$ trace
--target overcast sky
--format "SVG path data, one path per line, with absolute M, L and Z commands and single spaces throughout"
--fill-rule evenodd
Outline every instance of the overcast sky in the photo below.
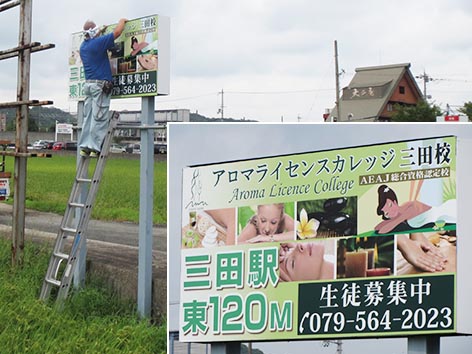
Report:
M 472 31 L 472 2 L 465 0 L 438 0 L 396 1 L 362 0 L 354 1 L 284 0 L 196 0 L 136 1 L 124 0 L 83 0 L 79 1 L 33 0 L 33 41 L 57 44 L 55 49 L 33 55 L 32 66 L 31 99 L 53 99 L 55 107 L 76 111 L 76 102 L 68 102 L 68 72 L 67 61 L 70 34 L 79 31 L 87 18 L 93 19 L 98 24 L 114 24 L 122 17 L 132 19 L 154 14 L 169 16 L 171 20 L 171 70 L 170 95 L 156 98 L 156 109 L 186 108 L 209 117 L 216 117 L 221 101 L 220 90 L 224 90 L 224 117 L 255 119 L 261 121 L 311 122 L 321 121 L 325 108 L 333 107 L 335 100 L 334 40 L 338 40 L 340 69 L 344 70 L 341 80 L 341 87 L 348 85 L 358 67 L 403 63 L 410 63 L 413 75 L 421 75 L 424 71 L 435 80 L 428 84 L 427 92 L 437 104 L 444 108 L 447 102 L 453 106 L 460 106 L 471 99 L 472 83 L 472 43 L 469 38 Z M 18 8 L 1 13 L 0 30 L 0 49 L 15 47 L 18 40 Z M 15 100 L 16 84 L 16 58 L 0 62 L 0 102 Z M 112 101 L 116 109 L 140 109 L 140 99 L 120 99 Z M 424 83 L 418 78 L 418 85 L 422 88 Z

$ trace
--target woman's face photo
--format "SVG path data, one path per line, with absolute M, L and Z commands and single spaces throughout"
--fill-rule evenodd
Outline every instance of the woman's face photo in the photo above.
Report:
M 389 219 L 397 217 L 399 213 L 399 207 L 397 202 L 390 199 L 387 199 L 385 204 L 383 208 L 381 209 L 384 214 L 385 217 Z
M 314 280 L 320 279 L 322 274 L 322 267 L 324 259 L 324 245 L 320 243 L 298 243 L 286 256 L 280 265 L 282 272 L 283 270 L 291 281 Z
M 273 235 L 275 234 L 282 217 L 281 210 L 278 206 L 274 205 L 261 205 L 258 207 L 257 218 L 258 228 L 263 235 Z

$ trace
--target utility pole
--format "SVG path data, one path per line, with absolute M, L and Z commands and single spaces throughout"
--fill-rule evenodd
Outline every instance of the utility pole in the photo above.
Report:
M 337 121 L 341 121 L 341 117 L 340 98 L 340 90 L 339 77 L 340 75 L 338 61 L 338 53 L 337 40 L 334 41 L 335 63 L 335 73 L 336 93 L 336 103 L 337 117 Z
M 221 115 L 222 120 L 224 117 L 224 92 L 222 88 L 221 92 L 218 93 L 221 94 L 221 105 L 219 109 L 218 108 L 218 113 L 222 114 Z
M 424 70 L 423 74 L 415 76 L 415 78 L 418 78 L 423 80 L 423 98 L 426 103 L 427 99 L 431 98 L 431 97 L 427 95 L 427 83 L 434 80 L 435 79 L 431 78 Z

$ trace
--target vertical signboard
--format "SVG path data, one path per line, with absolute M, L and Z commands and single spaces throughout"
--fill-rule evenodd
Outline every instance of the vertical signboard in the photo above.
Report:
M 207 165 L 185 168 L 183 173 L 180 340 L 201 342 L 309 339 L 364 336 L 397 336 L 434 333 L 456 333 L 456 278 L 457 244 L 463 236 L 457 234 L 456 162 L 457 140 L 454 136 L 441 137 L 379 144 Z
M 109 51 L 110 64 L 112 71 L 114 87 L 112 93 L 112 98 L 141 97 L 148 96 L 165 95 L 169 93 L 170 69 L 170 58 L 169 54 L 170 48 L 170 19 L 163 16 L 153 15 L 127 21 L 123 33 L 115 41 L 115 47 Z M 83 87 L 85 80 L 83 66 L 80 57 L 80 46 L 84 39 L 83 31 L 71 35 L 71 47 L 69 53 L 69 100 L 84 100 Z M 116 25 L 106 27 L 105 33 L 111 33 Z

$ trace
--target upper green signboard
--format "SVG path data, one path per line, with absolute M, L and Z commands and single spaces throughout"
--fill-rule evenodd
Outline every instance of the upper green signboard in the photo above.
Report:
M 146 96 L 165 95 L 169 93 L 169 80 L 170 22 L 169 18 L 156 15 L 127 21 L 123 33 L 115 41 L 115 47 L 109 51 L 110 64 L 112 71 L 114 87 L 112 93 L 112 98 L 141 97 Z M 82 91 L 85 79 L 79 51 L 81 43 L 84 39 L 83 32 L 79 32 L 72 35 L 69 57 L 69 99 L 74 100 L 83 100 L 84 96 Z M 106 28 L 105 34 L 111 32 L 116 25 L 111 25 Z

